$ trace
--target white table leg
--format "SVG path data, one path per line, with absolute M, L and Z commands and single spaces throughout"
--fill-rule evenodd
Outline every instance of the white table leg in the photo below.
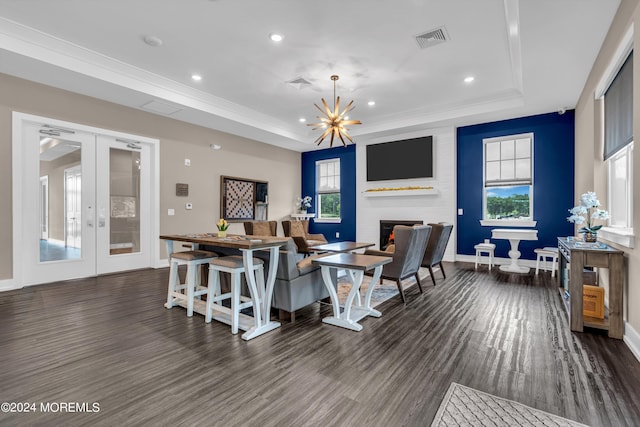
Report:
M 518 265 L 518 260 L 521 254 L 518 249 L 520 239 L 509 239 L 511 249 L 508 253 L 511 260 L 510 265 L 504 265 L 500 266 L 500 271 L 519 273 L 528 273 L 530 269 L 527 267 Z
M 245 274 L 253 303 L 254 321 L 254 327 L 245 332 L 241 337 L 245 340 L 249 340 L 279 327 L 281 323 L 270 320 L 270 310 L 271 296 L 275 281 L 275 271 L 278 265 L 279 247 L 270 248 L 270 258 L 267 282 L 266 287 L 263 278 L 257 280 L 253 268 L 253 250 L 249 249 L 242 249 Z
M 364 328 L 357 322 L 367 316 L 381 317 L 381 313 L 375 310 L 370 307 L 370 301 L 373 287 L 380 276 L 382 270 L 382 266 L 376 267 L 372 280 L 372 284 L 367 291 L 364 306 L 354 306 L 354 301 L 359 300 L 359 295 L 364 276 L 364 272 L 360 270 L 353 270 L 345 269 L 351 280 L 352 285 L 344 306 L 344 310 L 341 314 L 336 288 L 330 274 L 330 269 L 335 267 L 322 265 L 321 268 L 324 283 L 330 294 L 334 315 L 321 319 L 325 323 L 356 331 L 360 331 Z

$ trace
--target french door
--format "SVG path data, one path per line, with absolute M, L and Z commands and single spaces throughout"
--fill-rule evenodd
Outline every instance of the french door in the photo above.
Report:
M 25 122 L 22 127 L 22 168 L 19 172 L 22 184 L 21 200 L 22 228 L 20 235 L 22 251 L 13 255 L 21 259 L 21 279 L 23 286 L 152 266 L 151 229 L 152 218 L 151 201 L 151 148 L 147 143 L 88 131 L 48 125 L 42 123 Z M 47 223 L 47 234 L 43 233 L 43 223 Z

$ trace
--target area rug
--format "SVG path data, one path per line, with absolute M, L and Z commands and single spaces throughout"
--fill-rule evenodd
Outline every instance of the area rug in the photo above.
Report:
M 375 285 L 371 300 L 371 307 L 375 307 L 385 301 L 396 296 L 400 300 L 398 288 L 395 281 L 389 280 L 383 280 L 382 284 L 378 281 Z M 346 275 L 338 278 L 338 296 L 341 304 L 345 303 L 349 292 L 351 288 L 350 282 Z M 360 294 L 363 300 L 366 292 L 371 283 L 371 276 L 365 276 L 360 290 Z M 415 279 L 411 278 L 402 282 L 406 295 L 408 289 L 409 289 L 416 284 Z M 424 284 L 424 277 L 422 281 Z
M 452 382 L 445 396 L 431 425 L 433 427 L 464 426 L 474 427 L 479 426 L 547 426 L 586 427 L 586 425 L 564 418 L 524 405 L 514 401 L 502 398 Z

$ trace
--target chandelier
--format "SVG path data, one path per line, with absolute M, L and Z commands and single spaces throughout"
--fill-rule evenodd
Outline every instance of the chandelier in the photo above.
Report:
M 315 142 L 319 146 L 326 137 L 330 135 L 330 147 L 332 147 L 335 137 L 339 138 L 345 147 L 347 145 L 345 138 L 353 144 L 353 139 L 348 133 L 347 125 L 361 124 L 360 120 L 349 120 L 345 115 L 354 108 L 352 99 L 340 114 L 340 97 L 336 97 L 336 82 L 340 76 L 332 74 L 331 79 L 334 83 L 334 111 L 330 109 L 324 98 L 321 99 L 324 109 L 314 104 L 323 115 L 316 117 L 321 121 L 318 123 L 306 125 L 315 127 L 311 130 L 324 129 L 324 131 Z

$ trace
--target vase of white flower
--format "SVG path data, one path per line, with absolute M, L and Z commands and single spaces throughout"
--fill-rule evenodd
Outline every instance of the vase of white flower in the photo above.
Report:
M 311 207 L 311 202 L 312 198 L 309 196 L 304 196 L 303 198 L 299 197 L 296 198 L 296 208 L 297 212 L 301 214 L 305 214 L 307 213 L 307 209 Z
M 579 225 L 586 221 L 586 225 L 579 228 L 578 232 L 583 234 L 583 240 L 586 242 L 597 242 L 597 233 L 602 227 L 602 225 L 592 225 L 592 220 L 605 220 L 609 218 L 609 213 L 605 210 L 599 209 L 600 203 L 596 196 L 595 192 L 588 192 L 583 194 L 580 199 L 580 204 L 569 210 L 571 216 L 567 218 L 568 221 Z

